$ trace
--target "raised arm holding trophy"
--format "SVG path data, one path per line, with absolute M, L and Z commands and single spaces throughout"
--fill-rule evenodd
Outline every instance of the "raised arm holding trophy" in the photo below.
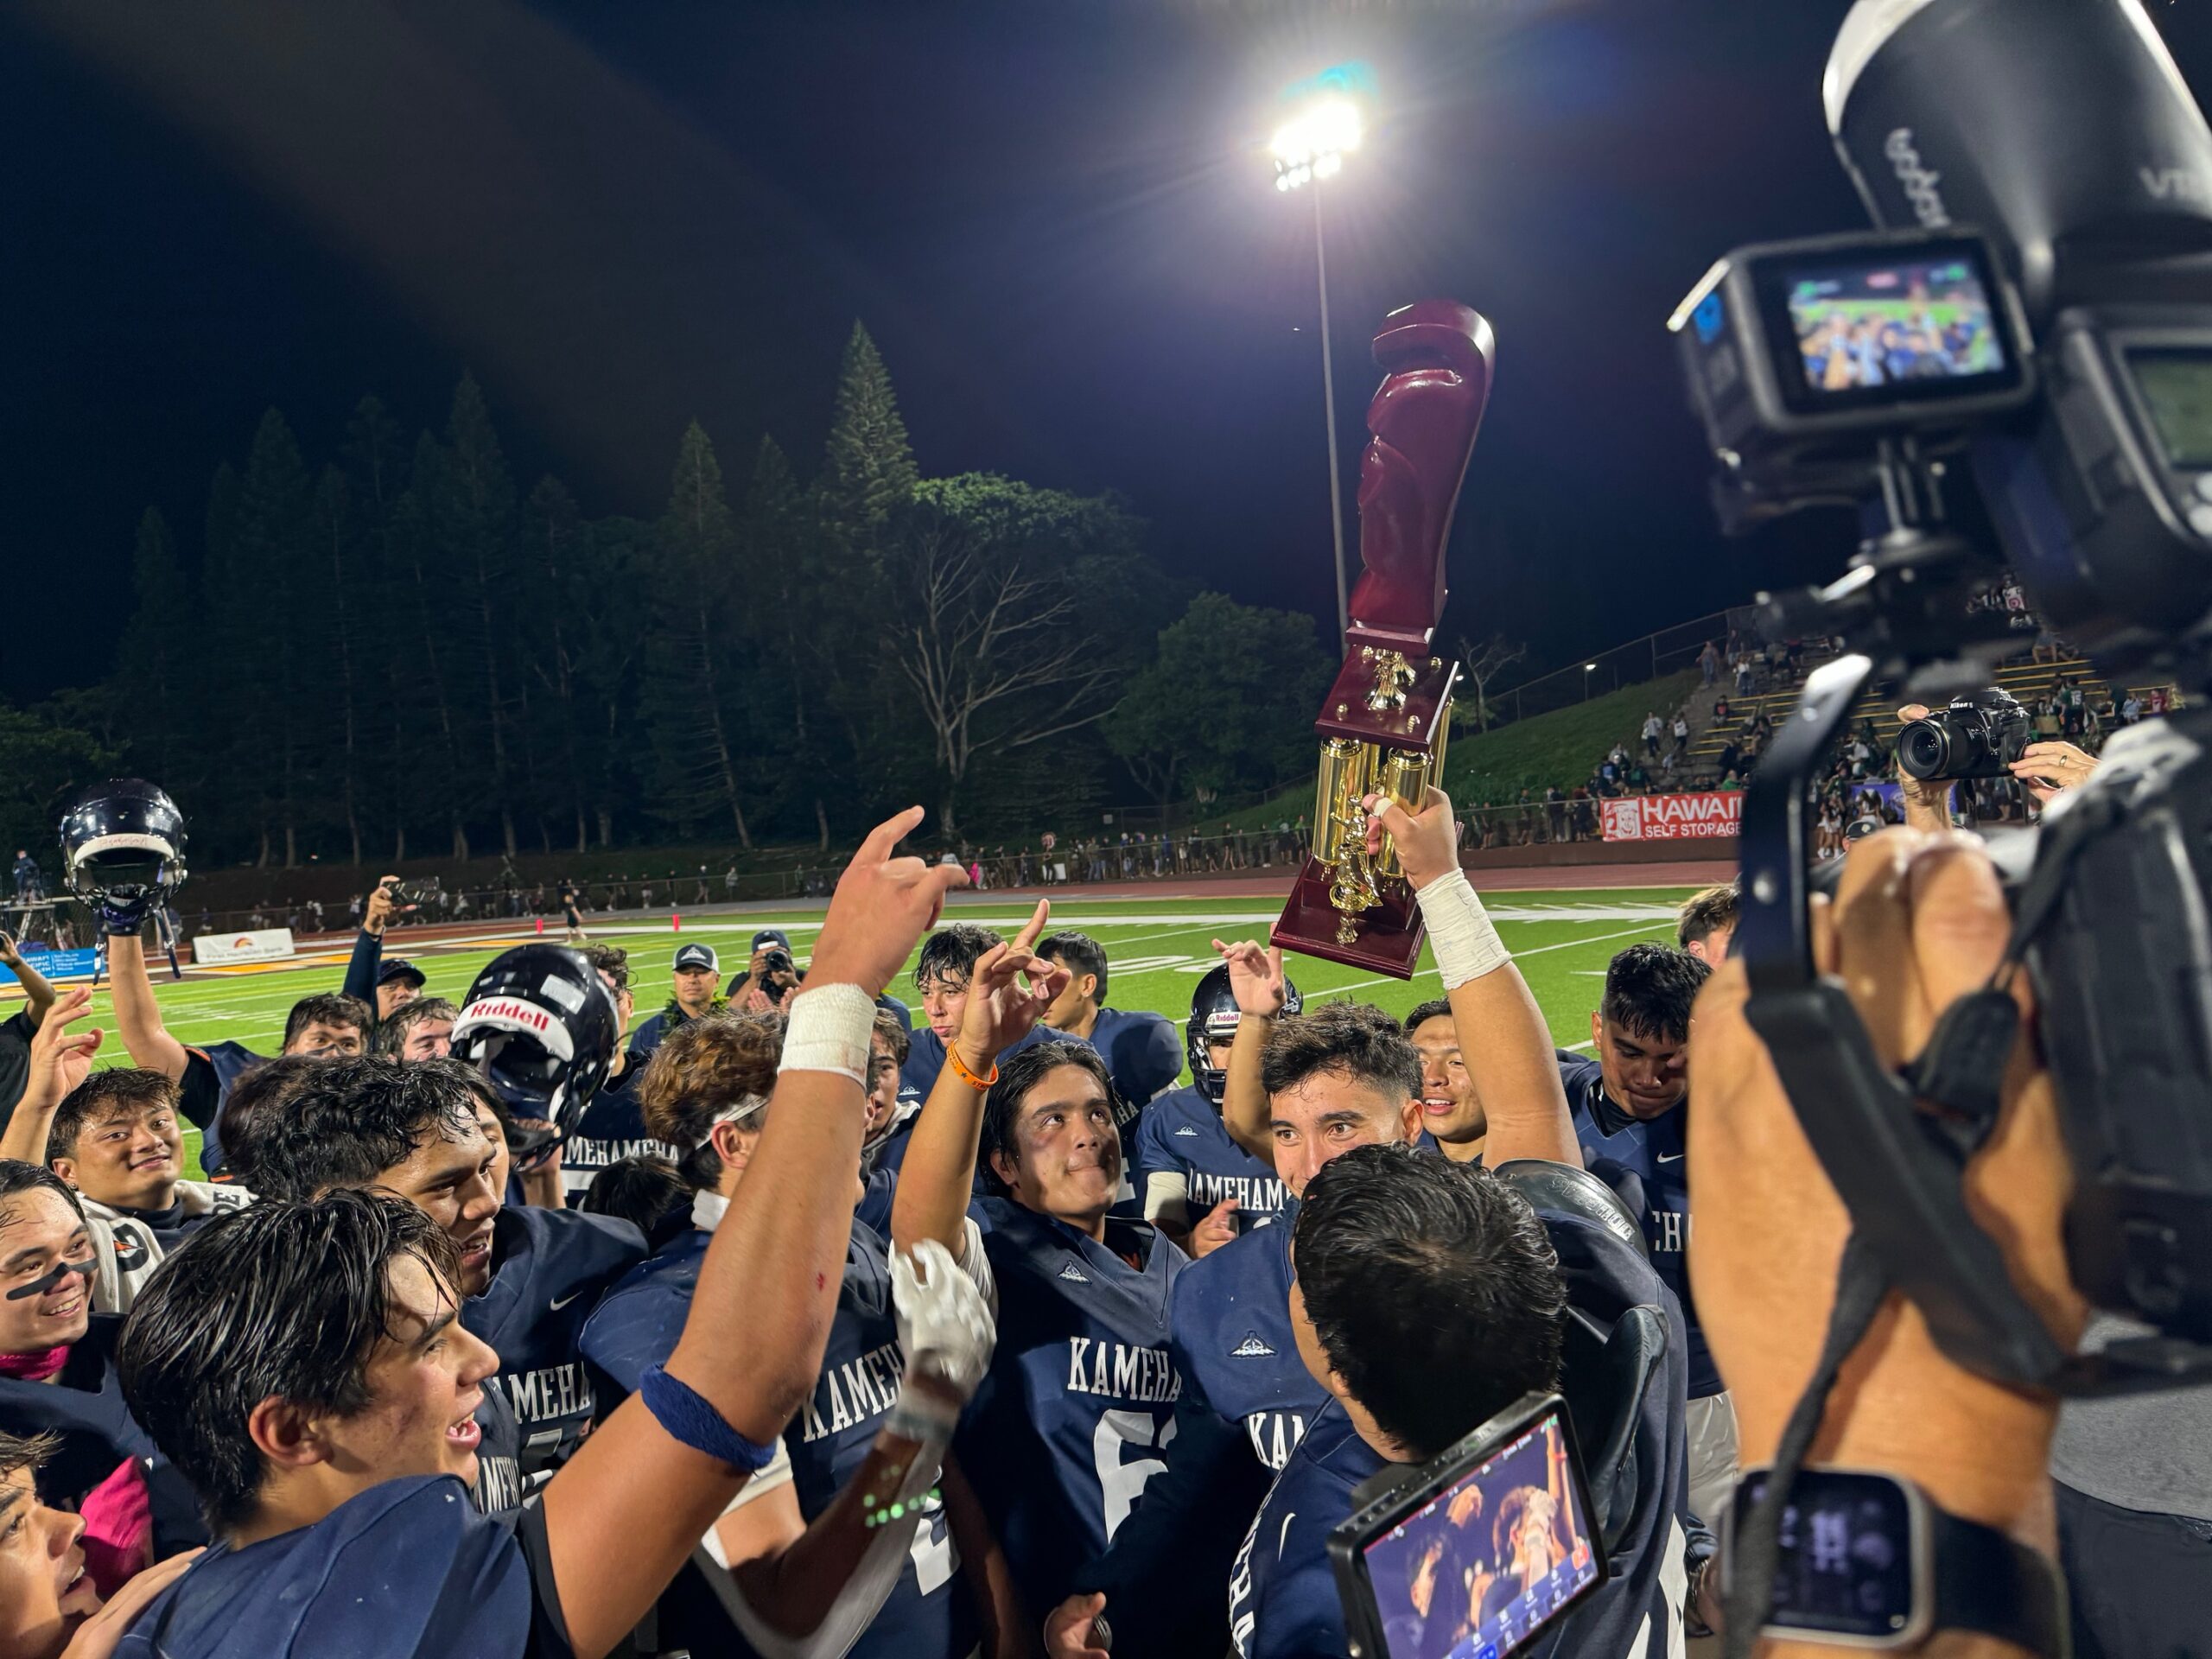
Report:
M 1344 664 L 1327 695 L 1316 729 L 1322 738 L 1313 852 L 1271 936 L 1282 947 L 1408 980 L 1419 958 L 1425 927 L 1389 838 L 1370 855 L 1364 798 L 1377 792 L 1417 811 L 1431 783 L 1440 785 L 1457 663 L 1431 654 L 1431 639 L 1447 597 L 1444 556 L 1454 508 L 1489 394 L 1495 345 L 1490 324 L 1471 308 L 1450 300 L 1425 300 L 1389 313 L 1373 342 L 1374 359 L 1385 372 L 1367 413 L 1371 438 L 1362 457 L 1357 497 L 1363 570 L 1351 595 Z

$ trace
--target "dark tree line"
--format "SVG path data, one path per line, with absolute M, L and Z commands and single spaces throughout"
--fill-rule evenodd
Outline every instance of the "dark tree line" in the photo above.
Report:
M 142 519 L 133 563 L 134 602 L 111 678 L 28 712 L 0 709 L 0 823 L 16 843 L 48 842 L 57 797 L 103 771 L 130 768 L 162 782 L 188 810 L 199 860 L 290 868 L 313 855 L 355 863 L 683 841 L 848 841 L 895 804 L 923 800 L 944 833 L 1015 836 L 1143 791 L 1165 803 L 1278 784 L 1300 766 L 1326 664 L 1309 620 L 1191 594 L 1147 554 L 1147 528 L 1119 497 L 1081 498 L 989 474 L 922 478 L 880 354 L 855 324 L 820 462 L 809 474 L 770 436 L 731 469 L 696 422 L 677 443 L 666 509 L 656 520 L 588 517 L 558 479 L 517 484 L 480 387 L 463 378 L 442 429 L 413 437 L 374 396 L 359 402 L 334 454 L 312 462 L 281 412 L 265 414 L 240 465 L 218 467 L 194 562 L 157 510 Z

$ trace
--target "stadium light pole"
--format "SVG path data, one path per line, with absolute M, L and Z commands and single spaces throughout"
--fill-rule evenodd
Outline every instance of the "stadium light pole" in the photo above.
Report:
M 1341 500 L 1340 463 L 1336 424 L 1321 182 L 1341 174 L 1344 155 L 1360 148 L 1365 127 L 1357 103 L 1338 92 L 1316 96 L 1277 129 L 1268 147 L 1275 166 L 1275 188 L 1286 194 L 1311 186 L 1318 279 L 1334 564 L 1340 629 L 1349 625 L 1346 564 Z

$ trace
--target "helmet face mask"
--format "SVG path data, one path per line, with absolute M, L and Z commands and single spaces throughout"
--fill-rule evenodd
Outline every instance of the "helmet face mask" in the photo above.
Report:
M 505 952 L 483 969 L 471 987 L 451 1033 L 451 1054 L 477 1069 L 517 1117 L 550 1122 L 564 1131 L 574 1128 L 607 1078 L 621 1033 L 613 998 L 582 954 L 562 946 L 531 944 Z
M 88 905 L 139 905 L 166 901 L 187 880 L 185 820 L 173 801 L 159 788 L 140 779 L 108 779 L 85 791 L 65 810 L 58 828 L 68 891 Z
M 1224 1098 L 1226 1071 L 1211 1065 L 1211 1045 L 1230 1041 L 1242 1018 L 1230 987 L 1228 966 L 1224 963 L 1215 967 L 1200 978 L 1192 997 L 1190 1018 L 1186 1027 L 1186 1056 L 1195 1086 L 1218 1108 Z M 1302 1012 L 1302 998 L 1296 987 L 1286 979 L 1284 1015 L 1295 1015 Z

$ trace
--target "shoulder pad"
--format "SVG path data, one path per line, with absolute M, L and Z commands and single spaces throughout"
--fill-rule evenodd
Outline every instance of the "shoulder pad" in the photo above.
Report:
M 1530 1159 L 1509 1161 L 1491 1171 L 1493 1177 L 1513 1189 L 1537 1211 L 1561 1213 L 1591 1221 L 1636 1249 L 1640 1255 L 1648 1255 L 1648 1246 L 1639 1222 L 1619 1197 L 1604 1180 L 1585 1169 L 1549 1160 Z

